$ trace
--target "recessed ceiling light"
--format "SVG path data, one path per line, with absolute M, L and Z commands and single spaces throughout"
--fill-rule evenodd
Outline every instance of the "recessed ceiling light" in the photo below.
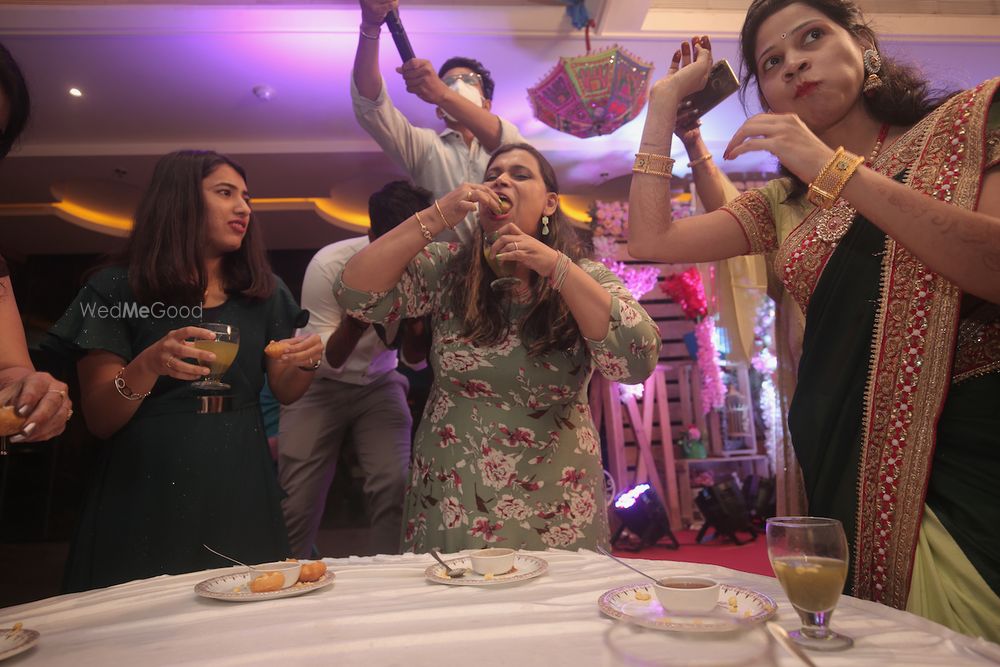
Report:
M 83 93 L 79 88 L 73 87 L 68 90 L 70 95 L 74 97 L 78 97 L 78 98 L 83 96 Z
M 263 101 L 270 101 L 275 97 L 276 91 L 271 86 L 265 85 L 257 85 L 252 90 L 255 96 L 256 96 Z

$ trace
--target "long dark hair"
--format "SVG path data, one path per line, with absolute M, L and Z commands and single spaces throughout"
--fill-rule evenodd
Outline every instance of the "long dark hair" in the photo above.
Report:
M 230 158 L 212 151 L 185 150 L 167 154 L 158 161 L 150 184 L 144 193 L 135 216 L 135 223 L 128 242 L 118 260 L 127 266 L 129 284 L 136 298 L 143 303 L 162 301 L 179 304 L 195 304 L 201 301 L 207 287 L 208 277 L 205 273 L 205 204 L 202 187 L 202 181 L 222 165 L 229 165 L 246 180 L 244 169 Z M 268 298 L 273 292 L 275 284 L 260 232 L 252 215 L 240 249 L 224 255 L 221 263 L 222 281 L 226 293 L 259 299 Z
M 862 43 L 870 44 L 880 55 L 882 64 L 878 74 L 883 84 L 871 94 L 860 95 L 869 114 L 878 121 L 896 126 L 908 127 L 916 123 L 955 93 L 934 90 L 918 68 L 894 60 L 883 52 L 877 37 L 854 0 L 754 0 L 748 9 L 740 35 L 741 63 L 741 102 L 747 108 L 747 92 L 752 81 L 756 84 L 759 103 L 764 110 L 770 110 L 757 81 L 755 52 L 758 33 L 762 23 L 776 12 L 792 4 L 804 4 L 820 12 L 839 25 Z M 805 185 L 793 176 L 794 184 L 792 198 L 805 192 Z M 782 167 L 784 175 L 792 175 Z
M 509 334 L 512 324 L 502 301 L 489 286 L 494 277 L 483 255 L 484 240 L 481 234 L 476 234 L 472 243 L 467 245 L 455 260 L 454 269 L 458 277 L 448 295 L 453 313 L 463 316 L 464 324 L 462 335 L 478 346 L 486 346 L 499 343 Z M 581 341 L 579 328 L 562 299 L 550 287 L 547 280 L 537 278 L 533 285 L 530 310 L 520 324 L 520 336 L 527 347 L 530 356 L 537 356 L 552 350 L 569 350 Z M 564 253 L 574 262 L 582 257 L 581 245 L 576 234 L 558 208 L 549 218 L 549 234 L 538 237 L 542 242 Z M 543 180 L 548 192 L 559 193 L 558 181 L 551 165 L 533 146 L 522 143 L 501 145 L 491 156 L 487 169 L 498 156 L 519 149 L 530 154 L 537 160 Z
M 8 49 L 0 43 L 0 88 L 8 100 L 10 111 L 6 126 L 0 127 L 0 159 L 6 157 L 15 142 L 26 126 L 30 113 L 30 98 L 28 88 L 24 77 L 17 63 Z

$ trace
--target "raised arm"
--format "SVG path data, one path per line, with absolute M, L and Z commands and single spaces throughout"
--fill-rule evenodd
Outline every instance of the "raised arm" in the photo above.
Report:
M 398 0 L 360 0 L 362 19 L 359 29 L 358 43 L 353 70 L 353 77 L 359 93 L 369 100 L 376 100 L 383 85 L 379 66 L 379 38 L 382 24 L 387 13 L 398 5 Z
M 357 253 L 347 264 L 342 275 L 344 285 L 355 290 L 365 292 L 377 292 L 389 290 L 397 284 L 410 261 L 440 232 L 461 222 L 469 212 L 475 210 L 477 203 L 499 209 L 500 201 L 494 192 L 480 184 L 463 184 L 439 200 L 436 205 L 416 213 Z
M 676 221 L 671 218 L 669 178 L 662 175 L 634 171 L 630 189 L 629 226 L 629 253 L 633 258 L 666 262 L 702 262 L 723 259 L 747 253 L 750 249 L 749 242 L 735 218 L 727 212 L 717 211 Z M 710 51 L 695 45 L 696 57 L 687 66 L 681 66 L 682 50 L 676 52 L 667 76 L 655 83 L 651 90 L 648 110 L 639 152 L 653 156 L 653 171 L 664 171 L 662 157 L 669 157 L 676 124 L 678 105 L 685 96 L 704 87 L 712 62 Z

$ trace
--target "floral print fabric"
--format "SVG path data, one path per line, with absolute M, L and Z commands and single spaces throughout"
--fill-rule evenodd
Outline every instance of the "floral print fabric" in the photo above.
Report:
M 601 341 L 586 340 L 569 349 L 530 358 L 516 330 L 491 347 L 475 347 L 461 337 L 462 319 L 441 303 L 441 295 L 456 273 L 448 270 L 459 249 L 455 244 L 434 243 L 426 248 L 413 260 L 396 287 L 388 292 L 365 293 L 338 283 L 338 298 L 351 315 L 367 321 L 388 323 L 403 317 L 433 316 L 433 340 L 430 358 L 435 379 L 416 438 L 404 511 L 403 549 L 421 552 L 434 548 L 447 552 L 490 545 L 529 549 L 562 548 L 591 548 L 609 542 L 600 443 L 590 414 L 587 389 L 594 369 L 613 381 L 639 383 L 651 373 L 658 359 L 661 337 L 657 326 L 612 272 L 596 262 L 581 260 L 578 264 L 612 294 L 610 333 Z M 512 303 L 510 312 L 513 319 L 525 315 L 526 307 Z

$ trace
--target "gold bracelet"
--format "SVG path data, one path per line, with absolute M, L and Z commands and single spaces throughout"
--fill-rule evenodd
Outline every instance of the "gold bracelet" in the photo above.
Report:
M 430 231 L 420 218 L 419 211 L 415 211 L 414 216 L 420 228 L 421 233 L 428 242 L 433 242 L 433 236 Z
M 675 161 L 668 156 L 649 153 L 640 152 L 635 154 L 635 159 L 632 170 L 632 172 L 667 177 L 672 177 L 672 167 Z
M 823 168 L 809 186 L 808 200 L 819 208 L 826 209 L 832 208 L 848 181 L 860 165 L 865 162 L 865 158 L 846 151 L 841 147 L 837 148 L 834 155 Z
M 369 34 L 364 31 L 364 25 L 362 24 L 359 28 L 360 35 L 365 38 L 370 40 L 377 41 L 380 39 L 380 32 L 381 26 L 377 26 L 379 31 L 374 36 Z
M 123 375 L 126 368 L 123 365 L 116 375 L 114 381 L 115 388 L 122 397 L 130 401 L 136 401 L 141 400 L 147 397 L 151 394 L 151 390 L 141 394 L 136 393 L 128 387 Z
M 435 199 L 434 205 L 438 213 L 442 219 L 445 226 L 447 228 L 450 230 L 454 228 L 458 223 L 456 221 L 455 225 L 449 224 L 447 219 L 443 213 L 439 205 L 439 201 Z
M 710 152 L 706 154 L 688 162 L 688 167 L 692 168 L 697 165 L 710 160 L 714 157 Z

